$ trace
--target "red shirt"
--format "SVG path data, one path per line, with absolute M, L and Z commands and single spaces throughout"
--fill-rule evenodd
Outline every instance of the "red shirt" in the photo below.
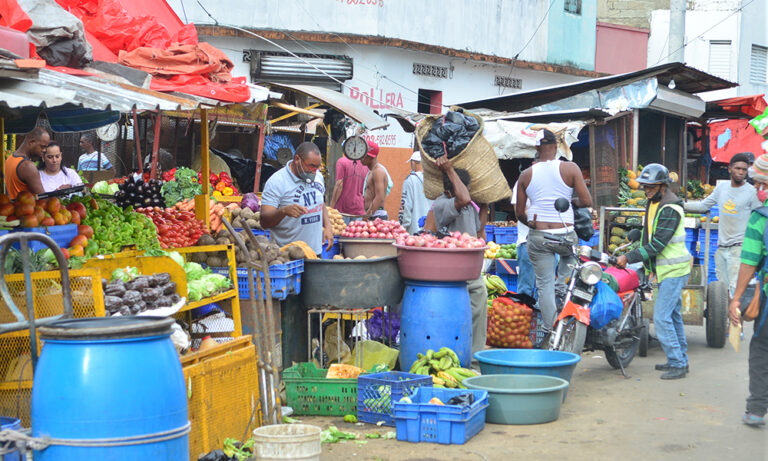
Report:
M 365 215 L 363 189 L 367 168 L 359 161 L 354 162 L 343 155 L 337 162 L 336 167 L 336 181 L 343 180 L 342 188 L 336 208 L 339 212 L 354 215 Z

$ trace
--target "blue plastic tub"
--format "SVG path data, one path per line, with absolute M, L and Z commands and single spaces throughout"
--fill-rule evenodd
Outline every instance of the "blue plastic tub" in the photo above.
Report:
M 1 445 L 2 450 L 9 450 L 9 452 L 3 455 L 0 455 L 0 460 L 5 461 L 26 461 L 26 456 L 23 451 L 17 449 L 15 450 L 16 445 L 10 441 L 7 446 Z M 21 431 L 21 422 L 19 418 L 4 417 L 0 417 L 0 428 L 3 430 L 8 430 Z
M 517 284 L 518 276 L 513 274 L 503 274 L 499 273 L 501 274 L 497 274 L 504 282 L 506 284 L 508 291 L 517 292 Z
M 326 244 L 324 243 L 322 247 L 322 251 L 321 256 L 322 259 L 332 259 L 336 255 L 340 254 L 340 246 L 339 242 L 338 237 L 334 237 L 334 242 L 330 250 L 326 249 Z
M 394 402 L 394 416 L 397 435 L 397 440 L 412 442 L 427 442 L 445 444 L 463 444 L 470 439 L 484 428 L 486 419 L 486 410 L 488 406 L 488 393 L 482 390 L 444 389 L 429 387 L 422 387 L 411 397 L 412 403 Z M 469 393 L 474 395 L 474 403 L 468 406 L 428 404 L 429 400 L 435 397 L 445 403 L 454 397 Z
M 374 424 L 381 422 L 389 427 L 395 425 L 393 418 L 394 404 L 405 396 L 412 397 L 420 387 L 431 387 L 433 383 L 431 376 L 427 376 L 409 373 L 395 371 L 358 376 L 357 397 L 357 416 L 359 421 Z
M 69 243 L 78 235 L 78 224 L 67 224 L 64 225 L 44 227 L 22 228 L 15 229 L 11 232 L 28 232 L 46 234 L 54 240 L 59 247 L 64 248 L 69 247 Z M 34 252 L 47 248 L 47 246 L 41 242 L 29 240 L 29 248 Z M 20 244 L 17 243 L 12 246 L 17 249 L 20 249 Z
M 570 383 L 573 373 L 581 357 L 575 353 L 537 349 L 491 349 L 475 352 L 474 357 L 478 360 L 482 375 L 508 374 L 523 375 L 537 375 L 552 376 L 564 379 Z
M 487 422 L 497 424 L 514 424 L 518 425 L 547 423 L 557 419 L 569 384 L 565 379 L 550 376 L 519 374 L 494 374 L 472 377 L 464 380 L 463 384 L 470 389 L 485 390 L 488 394 L 489 407 L 486 416 Z

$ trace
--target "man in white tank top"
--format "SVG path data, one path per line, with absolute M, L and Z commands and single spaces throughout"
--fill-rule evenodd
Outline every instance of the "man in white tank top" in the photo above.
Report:
M 527 241 L 528 253 L 536 275 L 536 283 L 545 331 L 550 331 L 557 315 L 556 294 L 564 296 L 566 289 L 566 280 L 570 273 L 569 265 L 575 263 L 571 248 L 566 246 L 558 248 L 545 238 L 546 234 L 566 235 L 573 245 L 579 241 L 573 227 L 574 221 L 572 207 L 561 216 L 554 208 L 555 200 L 562 197 L 582 208 L 591 206 L 591 197 L 583 178 L 581 170 L 576 163 L 557 160 L 557 150 L 556 137 L 550 130 L 542 129 L 537 137 L 537 162 L 524 171 L 519 178 L 516 201 L 516 213 L 518 220 L 530 228 Z M 557 277 L 555 278 L 556 255 L 561 255 L 557 266 Z M 530 206 L 525 206 L 530 199 Z

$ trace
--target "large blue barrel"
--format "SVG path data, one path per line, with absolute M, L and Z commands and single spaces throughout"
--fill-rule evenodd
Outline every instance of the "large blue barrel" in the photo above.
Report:
M 405 280 L 405 291 L 402 302 L 402 315 L 400 337 L 400 364 L 402 369 L 407 371 L 417 358 L 417 353 L 424 353 L 429 349 L 438 350 L 443 347 L 448 347 L 455 351 L 463 367 L 468 367 L 471 360 L 472 326 L 470 301 L 466 282 L 434 282 Z
M 189 460 L 189 427 L 185 383 L 179 359 L 170 338 L 172 319 L 151 317 L 111 317 L 59 321 L 39 329 L 44 344 L 34 376 L 31 416 L 33 436 L 72 441 L 86 441 L 87 446 L 52 445 L 43 450 L 34 452 L 34 461 L 139 460 Z

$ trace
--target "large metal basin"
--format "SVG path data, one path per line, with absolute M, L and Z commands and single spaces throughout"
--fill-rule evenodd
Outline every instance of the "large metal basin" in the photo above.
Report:
M 332 306 L 340 308 L 366 308 L 384 306 L 393 306 L 399 303 L 405 290 L 397 262 L 397 256 L 386 257 L 361 260 L 336 260 L 306 259 L 302 276 L 301 296 L 304 306 Z

